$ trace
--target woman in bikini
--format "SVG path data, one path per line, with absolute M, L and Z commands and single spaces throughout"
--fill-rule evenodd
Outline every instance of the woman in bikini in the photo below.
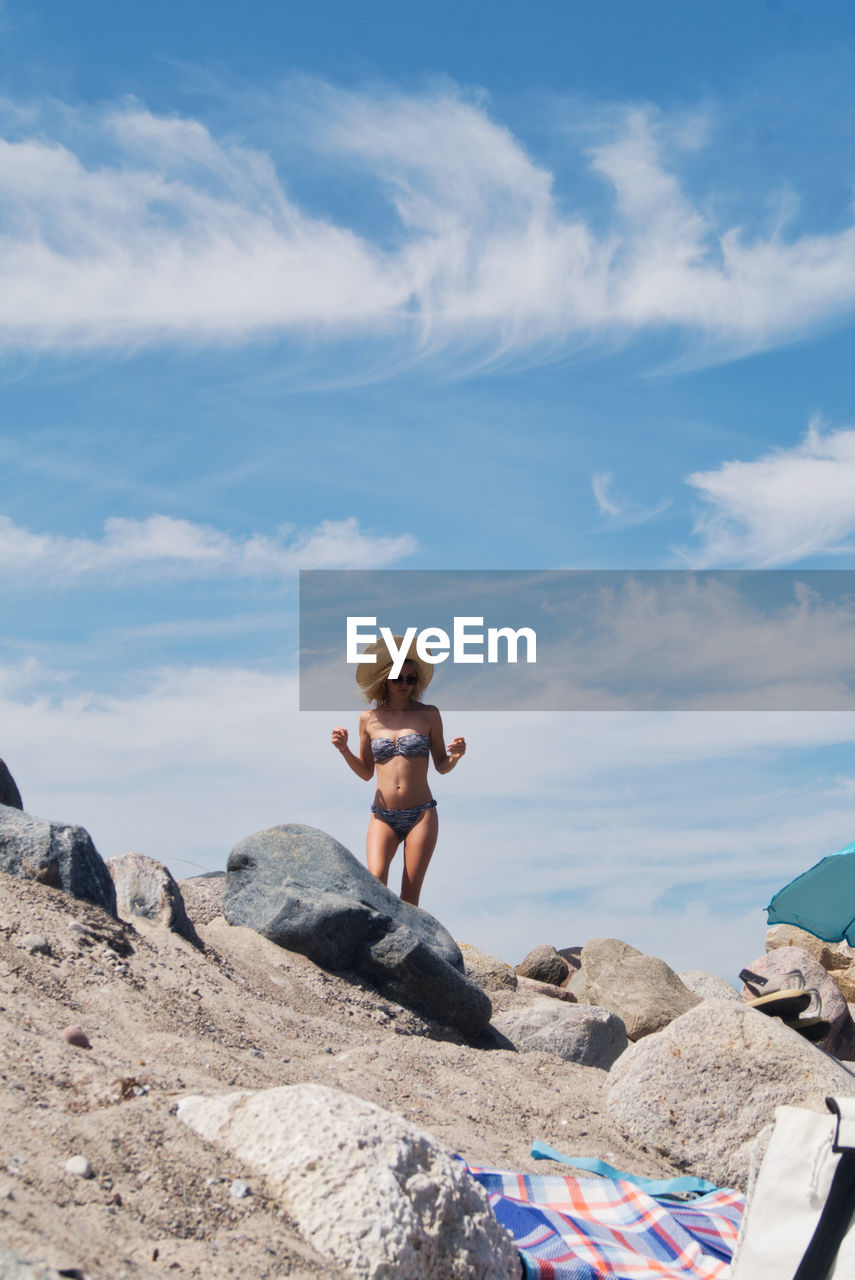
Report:
M 332 742 L 356 775 L 368 782 L 377 771 L 377 786 L 368 830 L 366 848 L 368 868 L 385 886 L 390 866 L 400 843 L 404 841 L 404 865 L 400 897 L 417 907 L 421 888 L 438 837 L 438 816 L 428 783 L 428 762 L 431 757 L 438 773 L 446 774 L 454 768 L 467 749 L 463 737 L 457 737 L 445 748 L 441 717 L 437 707 L 418 701 L 433 675 L 433 664 L 422 661 L 412 648 L 397 679 L 391 678 L 392 658 L 382 639 L 365 650 L 377 654 L 377 664 L 359 663 L 356 678 L 366 698 L 374 705 L 359 716 L 359 755 L 349 750 L 347 730 L 339 726 L 332 730 Z M 401 636 L 394 641 L 400 647 Z

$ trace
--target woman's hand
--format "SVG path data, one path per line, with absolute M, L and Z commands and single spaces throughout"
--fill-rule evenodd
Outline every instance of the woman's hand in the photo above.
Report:
M 465 754 L 466 748 L 465 738 L 461 737 L 457 737 L 447 746 L 447 752 L 450 758 L 456 762 Z
M 348 733 L 345 728 L 338 726 L 332 730 L 331 739 L 332 744 L 339 752 L 343 752 L 347 748 L 348 740 Z

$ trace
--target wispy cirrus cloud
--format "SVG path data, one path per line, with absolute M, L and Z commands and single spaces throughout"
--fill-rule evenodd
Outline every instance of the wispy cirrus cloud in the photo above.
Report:
M 154 515 L 142 520 L 117 517 L 106 520 L 101 539 L 36 533 L 0 515 L 0 578 L 24 584 L 48 581 L 69 586 L 85 581 L 109 580 L 138 581 L 141 577 L 194 579 L 220 577 L 277 578 L 303 569 L 383 567 L 410 555 L 417 546 L 410 534 L 387 537 L 364 532 L 355 518 L 322 522 L 312 529 L 297 531 L 283 525 L 276 536 L 254 535 L 240 539 L 213 527 L 163 515 Z
M 74 117 L 65 137 L 18 119 L 0 145 L 0 341 L 9 347 L 119 347 L 174 340 L 238 343 L 266 334 L 287 334 L 315 342 L 350 337 L 395 337 L 412 356 L 451 346 L 503 355 L 567 350 L 590 341 L 614 343 L 640 331 L 676 328 L 713 358 L 778 344 L 855 306 L 855 223 L 833 232 L 787 235 L 780 227 L 764 235 L 716 224 L 707 193 L 691 191 L 679 174 L 685 139 L 661 117 L 639 110 L 626 113 L 619 129 L 610 124 L 583 159 L 612 195 L 609 214 L 587 208 L 582 188 L 557 198 L 556 179 L 565 175 L 544 165 L 480 102 L 451 87 L 422 95 L 380 90 L 352 92 L 317 85 L 305 91 L 305 146 L 327 162 L 349 165 L 379 198 L 384 223 L 358 229 L 337 216 L 303 208 L 289 193 L 300 173 L 297 157 L 276 164 L 271 154 L 230 137 L 218 137 L 199 120 L 159 117 L 137 105 Z
M 644 505 L 617 493 L 614 487 L 614 478 L 611 471 L 596 471 L 592 477 L 592 489 L 595 501 L 601 516 L 608 521 L 610 527 L 616 529 L 626 529 L 646 522 L 659 515 L 670 507 L 672 501 L 666 498 L 653 505 Z
M 802 442 L 790 449 L 775 449 L 751 461 L 729 460 L 716 469 L 689 475 L 687 481 L 705 505 L 695 520 L 693 531 L 700 545 L 678 549 L 680 556 L 693 567 L 744 566 L 763 568 L 796 563 L 810 557 L 855 555 L 855 524 L 855 428 L 828 431 L 824 435 L 819 420 L 813 420 Z

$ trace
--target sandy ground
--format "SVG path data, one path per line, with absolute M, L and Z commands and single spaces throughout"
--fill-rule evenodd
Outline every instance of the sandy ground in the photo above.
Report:
M 202 1279 L 337 1276 L 343 1274 L 302 1242 L 284 1206 L 266 1196 L 264 1182 L 234 1160 L 206 1146 L 174 1117 L 177 1101 L 185 1092 L 213 1094 L 236 1087 L 257 1089 L 309 1081 L 336 1086 L 397 1112 L 423 1127 L 473 1164 L 546 1172 L 559 1167 L 529 1159 L 530 1142 L 539 1137 L 568 1153 L 599 1156 L 620 1167 L 656 1177 L 674 1172 L 665 1161 L 626 1142 L 608 1121 L 603 1107 L 604 1072 L 563 1062 L 550 1055 L 473 1048 L 456 1033 L 407 1011 L 352 975 L 329 974 L 247 930 L 228 927 L 202 885 L 185 895 L 205 950 L 146 922 L 122 923 L 56 890 L 0 874 L 0 1242 L 30 1260 L 38 1258 L 91 1280 L 172 1275 Z M 88 1158 L 94 1175 L 88 1180 L 65 1173 L 66 1160 L 78 1154 Z M 71 1023 L 84 1028 L 92 1049 L 69 1046 L 60 1034 Z M 252 1193 L 241 1200 L 231 1194 L 232 1181 L 244 1177 Z M 509 992 L 494 1009 L 533 998 Z M 43 938 L 50 951 L 30 950 L 29 934 Z

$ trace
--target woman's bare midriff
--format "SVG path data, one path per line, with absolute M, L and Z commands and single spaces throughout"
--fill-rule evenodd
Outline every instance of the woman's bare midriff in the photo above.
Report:
M 374 801 L 375 806 L 388 809 L 403 809 L 423 804 L 432 799 L 428 778 L 429 757 L 411 757 L 396 755 L 385 761 L 376 763 L 377 786 Z M 430 735 L 430 717 L 418 706 L 397 713 L 386 709 L 372 712 L 368 725 L 368 732 L 372 740 L 379 738 L 388 738 L 396 742 L 399 737 L 415 734 Z
M 389 809 L 402 809 L 424 804 L 432 798 L 427 779 L 428 771 L 428 759 L 396 756 L 386 762 L 376 764 L 377 786 L 373 803 L 379 807 Z

